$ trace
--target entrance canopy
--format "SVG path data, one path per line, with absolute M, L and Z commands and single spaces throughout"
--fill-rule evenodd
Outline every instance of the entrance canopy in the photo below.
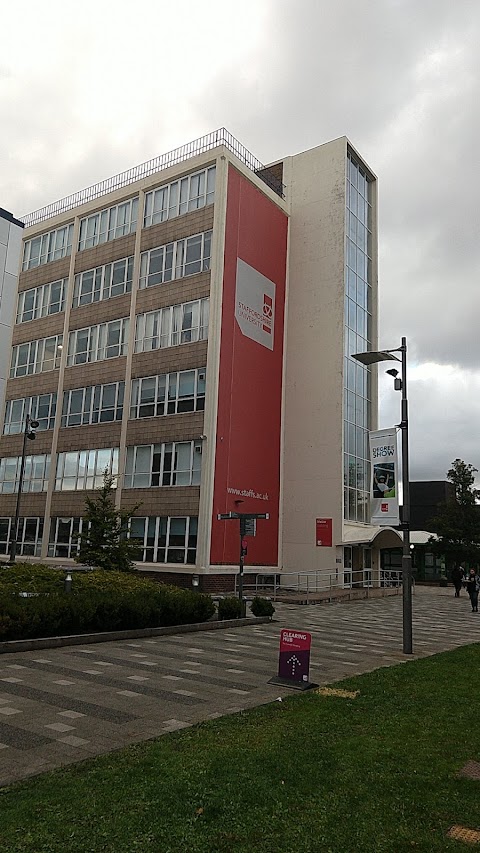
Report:
M 343 525 L 343 537 L 342 542 L 337 544 L 351 546 L 359 545 L 374 546 L 380 548 L 397 548 L 402 546 L 403 540 L 401 532 L 389 527 L 385 527 L 370 525 L 351 525 L 347 523 Z

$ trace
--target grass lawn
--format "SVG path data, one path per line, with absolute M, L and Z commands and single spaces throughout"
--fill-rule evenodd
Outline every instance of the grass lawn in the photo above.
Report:
M 0 790 L 0 849 L 6 853 L 135 853 L 238 853 L 311 853 L 318 851 L 341 853 L 468 850 L 465 844 L 445 838 L 452 824 L 480 827 L 480 782 L 455 778 L 456 771 L 469 759 L 480 759 L 480 697 L 478 681 L 480 646 L 475 645 L 342 681 L 341 688 L 361 691 L 355 700 L 304 693 L 245 713 L 216 720 L 16 785 Z

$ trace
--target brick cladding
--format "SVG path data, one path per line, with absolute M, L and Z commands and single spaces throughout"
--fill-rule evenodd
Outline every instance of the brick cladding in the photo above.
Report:
M 20 273 L 18 288 L 19 292 L 68 277 L 69 273 L 71 257 L 67 257 L 48 263 Z
M 125 318 L 129 317 L 130 311 L 131 294 L 127 293 L 109 299 L 72 309 L 69 320 L 69 330 L 73 330 L 83 328 L 112 320 Z
M 125 379 L 126 365 L 126 357 L 123 356 L 83 365 L 77 365 L 65 369 L 64 376 L 64 389 L 69 390 L 99 384 L 121 381 Z
M 150 443 L 158 443 L 172 441 L 192 440 L 200 437 L 203 432 L 204 417 L 203 412 L 193 412 L 168 416 L 139 419 L 129 421 L 127 429 L 127 446 Z
M 149 311 L 206 297 L 210 295 L 210 271 L 194 276 L 190 276 L 161 285 L 140 290 L 137 295 L 136 306 L 136 315 Z
M 144 563 L 145 568 L 138 568 L 142 575 L 158 583 L 173 585 L 185 589 L 192 589 L 192 577 L 196 572 L 195 566 L 189 566 L 190 573 L 174 573 L 167 570 L 158 572 L 148 571 L 148 564 Z M 218 593 L 233 593 L 235 586 L 234 575 L 205 575 L 199 574 L 199 591 L 211 594 Z
M 215 575 L 199 575 L 199 587 L 201 592 L 213 593 L 218 592 L 233 592 L 235 588 L 235 576 L 230 574 L 221 574 Z
M 148 569 L 139 569 L 142 576 L 160 584 L 173 585 L 185 589 L 192 589 L 192 576 L 195 572 L 195 568 L 191 566 L 192 574 L 184 574 L 169 572 L 167 571 L 159 573 L 159 572 L 148 571 Z M 146 563 L 142 565 L 148 566 L 148 564 Z
M 120 442 L 121 422 L 117 422 L 86 426 L 72 427 L 60 429 L 58 439 L 57 451 L 61 452 L 73 450 L 82 450 L 92 448 L 106 448 L 119 447 Z
M 85 500 L 87 496 L 93 498 L 95 497 L 95 492 L 91 490 L 85 490 L 83 491 L 54 491 L 52 495 L 51 509 L 50 512 L 51 517 L 78 517 L 83 516 L 85 509 Z
M 34 441 L 27 441 L 26 452 L 27 455 L 37 455 L 46 453 L 50 453 L 53 434 L 53 430 L 39 431 Z M 3 436 L 0 439 L 0 458 L 14 456 L 20 456 L 22 451 L 23 438 L 23 434 Z
M 64 312 L 53 314 L 53 315 L 24 323 L 15 326 L 13 332 L 12 345 L 14 346 L 26 342 L 44 338 L 59 334 L 63 334 L 64 326 Z
M 46 492 L 34 493 L 23 492 L 22 495 L 20 509 L 20 517 L 43 517 L 44 513 L 46 496 Z M 0 494 L 1 504 L 1 508 L 0 513 L 2 517 L 15 517 L 16 495 L 12 495 Z
M 151 516 L 198 516 L 200 486 L 174 486 L 140 489 L 122 489 L 122 508 L 131 508 L 137 504 L 141 503 L 140 507 L 135 511 L 135 515 L 140 517 Z
M 207 352 L 207 341 L 201 341 L 173 347 L 155 350 L 150 352 L 134 354 L 132 361 L 132 378 L 154 375 L 179 370 L 186 370 L 206 366 Z
M 198 516 L 199 487 L 159 487 L 147 489 L 122 489 L 122 499 L 121 504 L 124 509 L 140 505 L 134 514 L 139 517 L 152 516 Z M 64 516 L 82 516 L 85 509 L 85 500 L 87 496 L 93 497 L 95 493 L 91 490 L 86 491 L 57 491 L 52 494 L 51 517 Z M 12 503 L 14 509 L 14 499 Z
M 142 231 L 141 242 L 141 252 L 158 247 L 182 238 L 194 235 L 213 228 L 214 214 L 214 206 L 213 204 L 201 209 L 146 228 Z
M 17 399 L 29 396 L 56 392 L 58 387 L 59 371 L 57 369 L 43 373 L 8 380 L 6 390 L 6 399 Z
M 81 272 L 133 255 L 135 246 L 135 233 L 133 233 L 101 244 L 95 247 L 83 250 L 77 253 L 75 260 L 75 273 Z

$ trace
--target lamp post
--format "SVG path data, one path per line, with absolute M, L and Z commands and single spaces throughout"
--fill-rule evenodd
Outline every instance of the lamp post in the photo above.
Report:
M 238 596 L 241 606 L 241 612 L 243 617 L 245 615 L 244 610 L 245 605 L 243 597 L 244 558 L 247 551 L 247 543 L 245 537 L 247 534 L 247 523 L 255 519 L 269 519 L 269 513 L 248 513 L 231 512 L 217 515 L 217 520 L 226 520 L 239 519 L 240 549 L 238 580 Z
M 32 420 L 29 414 L 27 414 L 25 428 L 23 436 L 22 453 L 18 488 L 17 493 L 15 516 L 13 530 L 13 536 L 11 540 L 10 549 L 9 563 L 14 564 L 16 560 L 20 506 L 20 502 L 22 490 L 25 466 L 26 443 L 27 439 L 34 440 L 36 436 L 35 430 L 39 425 L 38 420 Z
M 353 354 L 352 358 L 367 366 L 380 362 L 392 360 L 401 362 L 401 378 L 397 378 L 398 371 L 394 369 L 387 371 L 394 379 L 394 388 L 402 391 L 401 406 L 402 460 L 403 506 L 401 527 L 403 532 L 402 567 L 403 615 L 403 654 L 412 654 L 413 650 L 412 637 L 412 561 L 410 545 L 410 500 L 409 477 L 409 452 L 407 378 L 407 340 L 403 336 L 401 346 L 395 349 L 380 351 L 376 351 Z M 400 353 L 400 359 L 394 353 Z

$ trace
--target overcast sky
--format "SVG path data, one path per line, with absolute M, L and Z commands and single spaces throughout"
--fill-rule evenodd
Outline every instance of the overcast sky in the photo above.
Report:
M 79 5 L 66 0 L 28 1 L 3 7 L 1 17 L 0 88 L 0 205 L 19 216 L 224 125 L 264 163 L 346 134 L 378 175 L 380 206 L 380 347 L 392 348 L 408 336 L 411 437 L 411 478 L 443 480 L 452 460 L 458 456 L 480 468 L 480 327 L 479 154 L 474 142 L 480 125 L 480 0 L 242 0 L 242 4 L 219 0 L 136 1 L 86 0 Z M 400 395 L 381 380 L 381 427 L 399 422 Z

